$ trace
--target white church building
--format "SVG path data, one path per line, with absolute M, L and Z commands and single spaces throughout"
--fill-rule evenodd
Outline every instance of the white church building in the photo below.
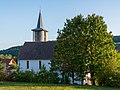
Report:
M 34 70 L 35 72 L 39 72 L 42 65 L 44 65 L 49 72 L 50 68 L 50 61 L 52 58 L 54 54 L 54 46 L 56 45 L 56 41 L 47 41 L 47 35 L 48 31 L 44 29 L 42 19 L 41 12 L 39 12 L 39 14 L 37 26 L 35 29 L 32 29 L 33 33 L 33 42 L 25 42 L 18 56 L 18 64 L 20 68 L 20 70 L 24 71 L 29 70 Z

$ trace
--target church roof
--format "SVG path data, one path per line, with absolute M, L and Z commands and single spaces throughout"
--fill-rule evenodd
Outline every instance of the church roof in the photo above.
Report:
M 44 29 L 42 18 L 41 12 L 40 10 L 39 15 L 37 25 L 38 26 L 34 29 L 31 30 L 33 31 L 46 31 L 46 32 L 48 31 Z
M 47 60 L 52 59 L 52 58 L 54 54 L 54 48 L 56 44 L 56 41 L 49 41 L 47 42 L 25 42 L 24 45 L 20 51 L 18 58 L 20 60 Z

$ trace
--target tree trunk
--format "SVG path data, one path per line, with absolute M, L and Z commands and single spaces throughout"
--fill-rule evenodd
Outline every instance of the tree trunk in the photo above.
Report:
M 92 85 L 96 86 L 95 85 L 95 81 L 94 74 L 92 71 L 91 75 L 91 79 Z
M 95 79 L 93 77 L 92 81 L 92 85 L 96 86 L 95 85 Z
M 82 86 L 84 83 L 84 77 L 82 77 L 81 84 Z
M 82 85 L 83 85 L 84 79 L 82 77 L 81 84 Z
M 74 85 L 74 72 L 72 72 L 72 82 Z
M 62 75 L 61 83 L 64 83 L 65 79 L 65 76 L 63 72 Z

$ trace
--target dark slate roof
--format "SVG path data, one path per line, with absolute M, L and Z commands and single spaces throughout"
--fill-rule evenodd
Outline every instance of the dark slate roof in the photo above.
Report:
M 20 51 L 19 56 L 18 54 L 18 59 L 21 60 L 45 60 L 52 59 L 52 58 L 54 54 L 54 46 L 56 45 L 56 41 L 49 41 L 47 42 L 25 42 L 21 50 Z

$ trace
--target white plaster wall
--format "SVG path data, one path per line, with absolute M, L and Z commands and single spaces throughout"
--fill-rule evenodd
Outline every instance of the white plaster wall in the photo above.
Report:
M 40 71 L 39 66 L 39 61 L 41 61 L 41 67 L 43 65 L 47 68 L 45 69 L 49 71 L 50 69 L 50 63 L 49 65 L 50 61 L 51 60 L 18 60 L 18 64 L 20 68 L 20 70 L 24 71 L 28 70 L 32 70 L 32 68 L 35 72 L 39 72 Z M 27 61 L 29 61 L 29 69 L 27 69 Z

